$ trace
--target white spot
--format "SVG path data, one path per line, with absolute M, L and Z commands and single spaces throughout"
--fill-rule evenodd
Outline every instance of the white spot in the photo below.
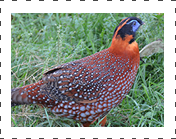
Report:
M 86 118 L 83 118 L 82 121 L 85 122 L 87 121 Z
M 72 102 L 70 102 L 69 105 L 72 105 Z
M 59 112 L 58 108 L 57 110 L 56 108 L 56 112 Z
M 68 113 L 72 113 L 72 110 L 69 110 Z
M 60 92 L 64 94 L 66 92 L 64 90 Z
M 61 84 L 62 82 L 63 81 L 59 81 L 58 84 Z
M 106 102 L 104 105 L 103 103 L 103 107 L 107 107 L 107 106 Z
M 90 106 L 88 104 L 86 108 L 89 109 L 90 109 Z
M 81 111 L 85 111 L 85 106 L 81 106 L 80 109 Z
M 35 99 L 34 95 L 32 98 L 33 99 Z
M 82 95 L 79 95 L 79 98 L 82 98 Z
M 88 97 L 84 97 L 85 101 L 87 98 Z
M 60 112 L 63 112 L 62 108 L 61 110 L 60 108 Z
M 125 89 L 125 85 L 122 89 L 123 91 Z
M 74 87 L 77 88 L 78 88 L 79 85 L 78 84 Z
M 90 112 L 91 114 L 95 114 L 95 113 L 92 109 Z
M 102 110 L 100 109 L 98 109 L 98 112 L 102 112 Z
M 98 105 L 99 108 L 103 108 L 103 106 L 102 105 Z
M 111 101 L 112 100 L 108 100 L 109 104 Z
M 103 98 L 99 98 L 99 100 L 103 100 Z
M 85 113 L 86 115 L 90 115 L 90 114 L 87 110 Z
M 69 83 L 69 86 L 72 86 L 72 83 Z
M 109 108 L 112 104 L 108 104 Z
M 80 116 L 82 117 L 86 117 L 85 113 L 81 113 Z
M 64 112 L 67 112 L 66 108 L 65 110 L 64 108 Z

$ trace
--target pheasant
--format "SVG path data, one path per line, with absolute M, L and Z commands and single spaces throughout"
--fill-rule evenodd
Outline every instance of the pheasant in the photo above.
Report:
M 41 104 L 46 107 L 47 107 L 55 114 L 59 116 L 70 118 L 81 122 L 83 126 L 87 127 L 94 122 L 99 119 L 103 119 L 100 123 L 101 126 L 105 126 L 106 120 L 106 116 L 111 109 L 118 106 L 128 93 L 133 85 L 138 68 L 140 60 L 139 50 L 137 42 L 135 40 L 135 33 L 138 29 L 143 23 L 139 18 L 135 17 L 129 17 L 122 20 L 119 25 L 115 28 L 112 40 L 111 46 L 108 48 L 94 54 L 75 61 L 63 64 L 56 67 L 44 73 L 43 78 L 36 83 L 17 88 L 11 90 L 11 106 L 26 104 Z

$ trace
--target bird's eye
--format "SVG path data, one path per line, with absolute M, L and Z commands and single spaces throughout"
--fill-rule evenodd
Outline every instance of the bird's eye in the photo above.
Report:
M 135 20 L 133 23 L 134 27 L 136 24 Z

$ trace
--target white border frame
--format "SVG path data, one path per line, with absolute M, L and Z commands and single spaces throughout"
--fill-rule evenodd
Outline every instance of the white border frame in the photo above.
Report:
M 28 138 L 35 139 L 43 138 L 46 139 L 54 139 L 52 138 L 64 139 L 68 138 L 75 139 L 83 138 L 88 139 L 98 138 L 99 139 L 105 139 L 109 138 L 116 139 L 158 139 L 176 139 L 176 123 L 175 118 L 176 114 L 175 101 L 176 96 L 175 91 L 175 76 L 176 74 L 174 65 L 176 56 L 175 50 L 176 46 L 175 33 L 176 35 L 176 28 L 175 24 L 176 18 L 176 1 L 166 0 L 161 1 L 155 0 L 143 1 L 145 0 L 138 0 L 134 1 L 130 0 L 123 0 L 125 1 L 115 0 L 110 1 L 104 0 L 97 0 L 99 1 L 87 0 L 83 1 L 77 0 L 65 1 L 67 0 L 57 0 L 59 1 L 47 0 L 42 1 L 36 0 L 27 1 L 25 0 L 19 0 L 15 1 L 9 0 L 0 1 L 0 6 L 1 10 L 0 17 L 1 24 L 0 29 L 0 33 L 1 37 L 0 44 L 1 51 L 0 56 L 0 60 L 1 64 L 0 71 L 1 78 L 0 83 L 0 87 L 1 91 L 0 98 L 1 105 L 0 110 L 0 114 L 1 118 L 0 125 L 1 132 L 0 133 L 0 139 L 13 139 L 11 138 L 24 139 Z M 11 127 L 11 105 L 10 101 L 11 81 L 11 17 L 11 13 L 47 13 L 52 13 L 164 13 L 164 36 L 165 48 L 164 52 L 165 60 L 165 67 L 164 72 L 165 80 L 164 93 L 165 91 L 164 100 L 165 101 L 164 108 L 164 127 L 151 127 L 153 128 L 145 127 L 142 128 L 138 127 L 122 127 L 100 128 L 96 127 L 82 128 L 66 128 L 68 127 L 52 128 L 47 127 L 45 128 Z

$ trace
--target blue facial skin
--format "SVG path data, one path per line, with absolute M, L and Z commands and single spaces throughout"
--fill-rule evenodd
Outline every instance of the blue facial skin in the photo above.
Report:
M 131 24 L 132 22 L 132 28 L 133 32 L 136 32 L 141 25 L 138 21 L 134 20 L 132 20 L 128 23 L 126 24 Z

